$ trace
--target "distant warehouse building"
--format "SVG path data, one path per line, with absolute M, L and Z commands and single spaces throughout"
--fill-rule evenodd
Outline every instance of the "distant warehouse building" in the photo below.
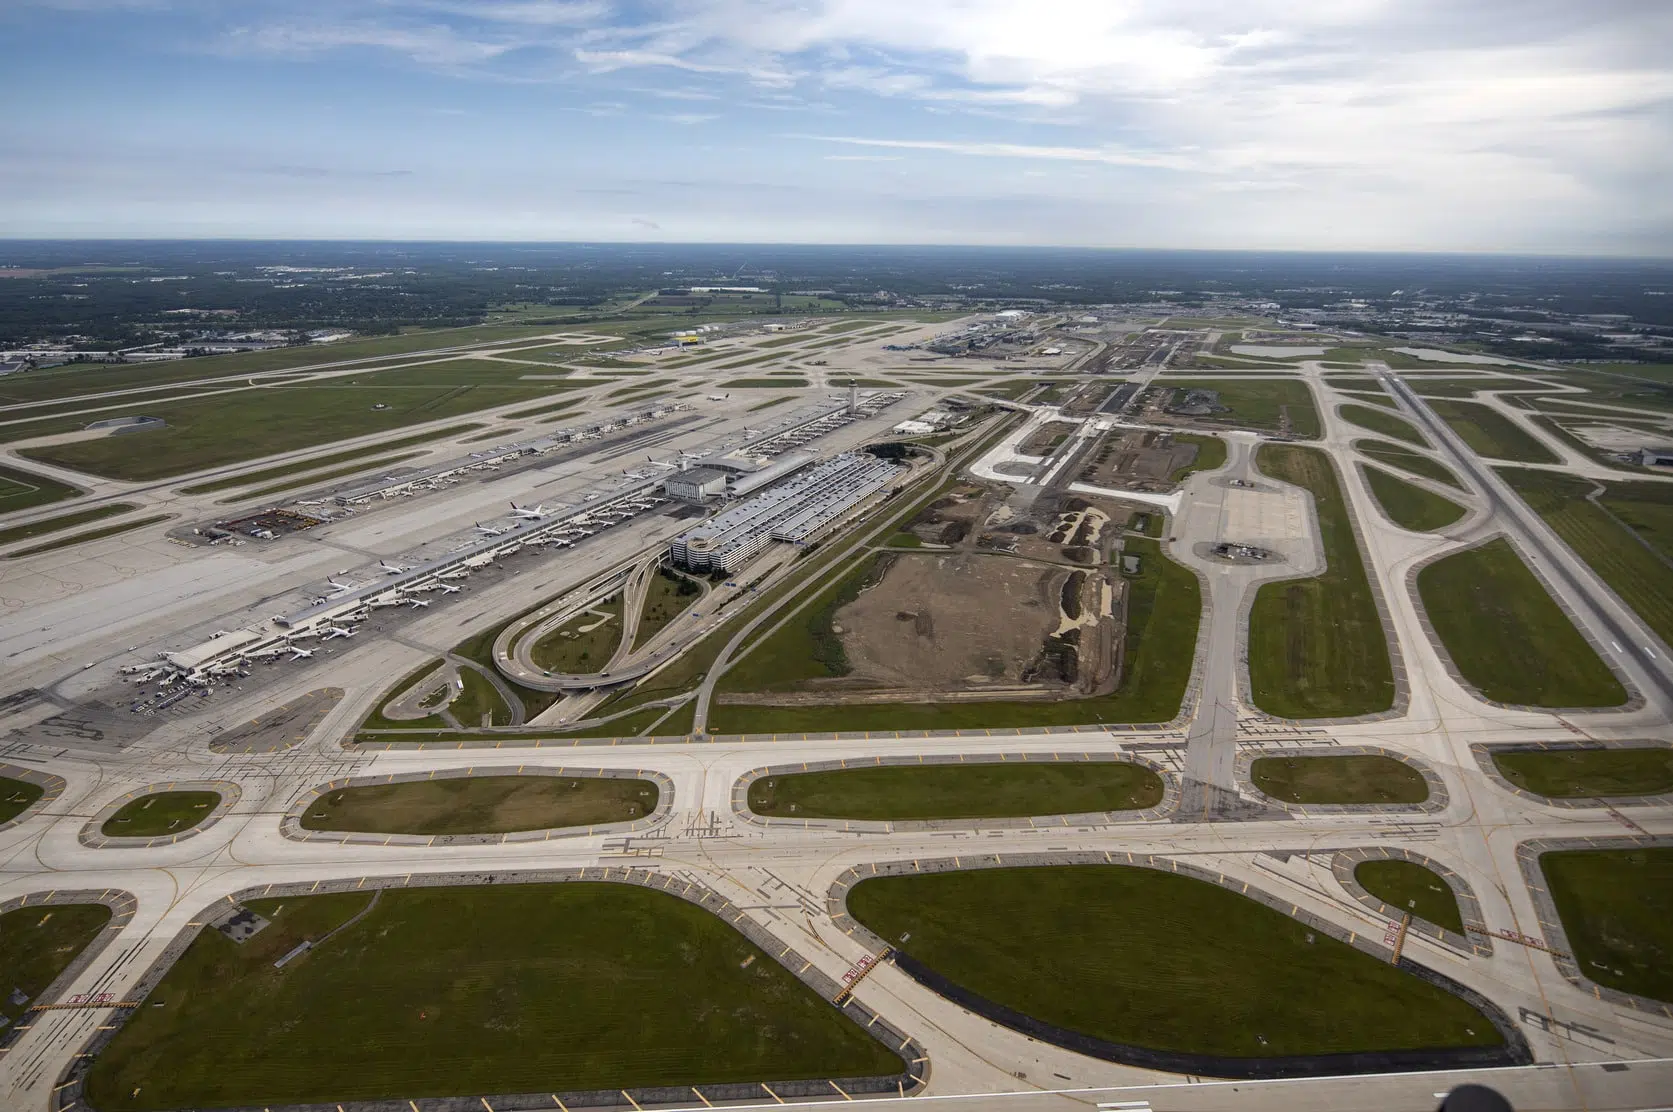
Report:
M 719 571 L 729 573 L 744 565 L 774 540 L 797 544 L 811 544 L 823 538 L 866 502 L 886 491 L 906 469 L 865 454 L 845 453 L 801 471 L 792 478 L 728 510 L 676 537 L 669 548 L 672 562 L 696 572 Z

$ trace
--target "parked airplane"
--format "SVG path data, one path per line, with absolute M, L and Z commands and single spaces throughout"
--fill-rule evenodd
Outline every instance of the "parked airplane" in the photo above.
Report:
M 477 531 L 487 536 L 496 537 L 504 534 L 508 530 L 504 528 L 488 526 L 482 526 L 479 522 L 474 525 Z
M 392 575 L 402 574 L 412 570 L 411 566 L 394 565 L 380 559 L 380 567 L 385 574 Z
M 313 650 L 292 647 L 291 661 L 311 658 L 314 654 Z
M 450 584 L 438 584 L 439 589 L 443 592 L 448 594 L 460 592 L 461 588 Z
M 352 637 L 357 633 L 357 629 L 338 626 L 332 626 L 327 629 L 323 635 L 323 639 L 326 640 L 343 637 Z
M 540 504 L 533 507 L 519 507 L 514 501 L 510 503 L 512 513 L 518 517 L 533 520 L 541 520 L 548 516 L 552 511 Z
M 415 608 L 425 608 L 430 605 L 430 601 L 420 599 L 412 598 L 405 600 L 407 604 Z
M 333 579 L 328 579 L 326 583 L 334 589 L 327 597 L 329 598 L 338 597 L 352 592 L 357 589 L 356 585 L 340 583 Z

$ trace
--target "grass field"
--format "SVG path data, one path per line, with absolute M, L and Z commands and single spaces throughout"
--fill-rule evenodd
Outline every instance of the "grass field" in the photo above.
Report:
M 843 706 L 758 706 L 717 704 L 709 725 L 713 732 L 811 732 L 849 730 L 975 729 L 1050 725 L 1167 721 L 1177 715 L 1191 673 L 1201 609 L 1200 587 L 1194 573 L 1167 558 L 1156 540 L 1130 536 L 1124 540 L 1125 552 L 1140 556 L 1141 573 L 1128 579 L 1127 670 L 1118 689 L 1108 696 L 1052 702 L 1010 701 L 951 703 L 854 704 Z M 758 664 L 763 677 L 771 680 L 771 660 Z M 799 618 L 785 628 L 806 628 Z M 724 683 L 734 681 L 730 671 Z
M 1661 847 L 1626 850 L 1551 851 L 1540 856 L 1540 865 L 1575 958 L 1585 976 L 1607 987 L 1673 1003 L 1673 848 Z
M 1220 405 L 1230 411 L 1214 415 L 1214 421 L 1274 431 L 1279 429 L 1282 416 L 1287 412 L 1294 436 L 1312 440 L 1320 435 L 1320 420 L 1309 385 L 1301 380 L 1253 380 L 1216 379 L 1196 381 L 1178 385 L 1217 391 Z
M 386 891 L 368 915 L 279 970 L 272 963 L 303 940 L 316 940 L 369 905 L 367 892 L 250 901 L 249 906 L 273 924 L 240 945 L 211 930 L 202 933 L 148 997 L 167 1006 L 139 1008 L 91 1067 L 87 1095 L 99 1109 L 120 1112 L 208 1105 L 258 1105 L 810 1078 L 897 1073 L 903 1063 L 721 920 L 666 893 L 604 882 Z
M 1648 545 L 1667 560 L 1673 563 L 1673 487 L 1666 483 L 1609 480 L 1599 501 Z
M 1561 462 L 1558 456 L 1503 414 L 1483 404 L 1464 401 L 1437 399 L 1428 403 L 1435 413 L 1448 423 L 1470 448 L 1482 456 L 1519 462 L 1546 463 Z
M 281 480 L 293 480 L 302 474 L 357 460 L 366 460 L 364 467 L 374 466 L 369 457 L 440 439 L 457 437 L 482 425 L 466 423 L 430 432 L 254 471 L 181 488 L 183 494 L 201 494 Z M 489 432 L 490 436 L 502 435 L 497 432 Z
M 1345 404 L 1339 407 L 1339 415 L 1349 423 L 1390 438 L 1407 442 L 1422 447 L 1429 447 L 1427 440 L 1417 428 L 1400 416 L 1362 405 Z
M 647 589 L 640 615 L 633 648 L 636 649 L 651 639 L 694 603 L 701 594 L 699 586 L 692 580 L 667 569 L 660 569 Z
M 104 929 L 112 914 L 108 907 L 98 904 L 66 904 L 20 908 L 0 915 L 0 1015 L 8 1024 L 16 1022 L 87 945 Z M 28 998 L 19 1003 L 10 998 L 15 991 Z
M 0 530 L 0 544 L 8 544 L 60 531 L 134 510 L 138 506 L 130 503 L 113 503 L 71 512 Z
M 1598 487 L 1592 480 L 1547 472 L 1505 468 L 1498 473 L 1560 536 L 1664 641 L 1673 644 L 1673 526 L 1673 485 L 1608 481 L 1596 502 L 1587 497 Z
M 1478 391 L 1495 391 L 1526 390 L 1535 391 L 1542 389 L 1542 385 L 1536 381 L 1505 376 L 1484 376 L 1476 378 L 1444 378 L 1428 379 L 1408 378 L 1407 382 L 1417 394 L 1425 398 L 1468 398 Z
M 1174 442 L 1195 445 L 1197 453 L 1190 463 L 1176 469 L 1169 475 L 1169 481 L 1176 483 L 1181 482 L 1187 475 L 1200 471 L 1212 471 L 1224 465 L 1227 455 L 1226 442 L 1219 437 L 1182 433 L 1175 433 Z
M 35 401 L 115 390 L 162 386 L 191 380 L 230 377 L 357 359 L 378 359 L 381 364 L 402 355 L 447 346 L 481 342 L 511 341 L 552 331 L 549 327 L 486 326 L 416 331 L 397 336 L 371 338 L 328 345 L 277 348 L 264 351 L 186 359 L 175 362 L 95 367 L 77 363 L 9 378 L 0 392 L 0 402 Z
M 1463 1000 L 1264 905 L 1211 883 L 1170 872 L 1119 865 L 992 869 L 863 880 L 848 893 L 849 913 L 876 933 L 961 986 L 1045 1022 L 1105 1040 L 1169 1051 L 1252 1057 L 1357 1051 L 1499 1045 L 1501 1038 L 1489 1020 Z
M 1398 404 L 1393 398 L 1383 393 L 1378 393 L 1344 390 L 1343 395 L 1357 402 L 1376 405 L 1389 410 L 1398 410 Z
M 1294 804 L 1359 805 L 1382 804 L 1419 804 L 1429 799 L 1429 788 L 1423 776 L 1413 767 L 1389 757 L 1372 754 L 1331 756 L 1272 757 L 1256 759 L 1251 766 L 1251 780 L 1258 789 L 1270 796 Z
M 1463 490 L 1467 489 L 1446 465 L 1430 457 L 1400 445 L 1374 440 L 1355 440 L 1353 448 L 1371 459 L 1388 466 Z
M 1636 748 L 1515 750 L 1493 752 L 1492 757 L 1499 771 L 1516 786 L 1539 795 L 1555 798 L 1593 798 L 1626 797 L 1673 792 L 1673 749 L 1662 747 Z
M 1257 465 L 1266 475 L 1304 487 L 1313 493 L 1327 566 L 1319 577 L 1261 585 L 1249 615 L 1249 669 L 1254 701 L 1264 711 L 1287 718 L 1337 717 L 1379 712 L 1393 706 L 1394 686 L 1387 643 L 1335 470 L 1330 458 L 1320 450 L 1267 443 L 1258 450 Z
M 521 382 L 515 375 L 531 369 L 517 364 L 462 360 L 395 371 L 369 372 L 357 378 L 254 389 L 144 407 L 141 412 L 167 421 L 167 428 L 28 449 L 27 457 L 112 478 L 139 481 L 173 476 L 467 414 L 486 408 L 549 396 L 552 384 Z
M 749 808 L 758 814 L 775 817 L 906 820 L 1018 817 L 1141 809 L 1156 806 L 1163 797 L 1163 783 L 1153 771 L 1133 763 L 1109 761 L 1052 763 L 1018 762 L 876 767 L 775 775 L 758 779 L 750 785 Z
M 496 834 L 574 826 L 588 826 L 639 819 L 655 809 L 659 791 L 654 783 L 640 779 L 509 775 L 450 778 L 338 789 L 316 800 L 301 817 L 301 825 L 309 830 L 426 835 Z
M 561 673 L 591 673 L 604 668 L 619 646 L 623 631 L 623 595 L 617 594 L 591 608 L 548 633 L 530 647 L 530 658 L 535 665 L 548 672 Z
M 1554 707 L 1616 706 L 1626 701 L 1627 692 L 1505 539 L 1499 538 L 1485 545 L 1448 556 L 1422 569 L 1416 582 L 1428 619 L 1462 675 L 1488 699 L 1509 704 Z
M 0 515 L 49 504 L 74 497 L 82 493 L 79 489 L 44 476 L 0 464 Z
M 1423 866 L 1408 861 L 1388 859 L 1361 862 L 1354 870 L 1354 878 L 1370 894 L 1387 904 L 1409 911 L 1413 916 L 1462 935 L 1464 928 L 1456 897 L 1445 880 L 1433 871 Z
M 221 801 L 221 794 L 213 791 L 176 791 L 148 794 L 132 800 L 117 811 L 103 824 L 101 831 L 107 837 L 155 837 L 183 832 L 201 823 Z
M 497 687 L 475 668 L 460 667 L 458 673 L 463 688 L 445 708 L 465 729 L 480 727 L 484 725 L 497 726 L 509 725 L 513 717 Z
M 1454 523 L 1465 515 L 1465 508 L 1447 499 L 1406 481 L 1383 469 L 1367 465 L 1360 466 L 1376 502 L 1387 517 L 1402 528 L 1416 532 L 1432 532 Z
M 0 776 L 0 823 L 8 822 L 20 815 L 42 797 L 44 789 L 38 785 L 8 777 Z

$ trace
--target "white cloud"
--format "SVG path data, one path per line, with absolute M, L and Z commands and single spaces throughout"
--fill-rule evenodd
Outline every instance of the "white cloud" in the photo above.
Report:
M 825 142 L 887 148 L 922 150 L 981 157 L 1105 163 L 1111 165 L 1163 168 L 1184 168 L 1187 164 L 1183 159 L 1167 155 L 1110 148 L 1035 145 L 995 142 L 977 142 L 919 139 L 902 139 L 823 135 L 795 136 Z

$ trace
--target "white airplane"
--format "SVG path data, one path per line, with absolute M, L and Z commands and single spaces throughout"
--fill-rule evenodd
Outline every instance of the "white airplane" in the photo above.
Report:
M 503 528 L 481 525 L 479 522 L 474 525 L 478 532 L 491 537 L 496 537 L 504 534 L 507 530 Z
M 333 579 L 328 579 L 327 584 L 335 589 L 326 597 L 338 597 L 345 594 L 350 593 L 357 589 L 356 585 L 340 583 Z
M 380 559 L 380 567 L 384 574 L 391 575 L 398 575 L 412 570 L 411 566 L 394 565 Z
M 461 592 L 461 587 L 443 583 L 437 585 L 441 591 L 448 594 Z
M 358 629 L 339 626 L 330 626 L 323 635 L 323 640 L 328 640 L 338 638 L 354 637 Z
M 728 393 L 722 393 L 720 394 L 712 394 L 708 396 L 708 400 L 713 401 L 723 401 L 728 399 L 729 395 Z
M 313 650 L 292 647 L 292 656 L 289 659 L 293 661 L 311 658 L 314 654 Z
M 520 518 L 531 520 L 541 520 L 548 516 L 552 511 L 540 504 L 533 507 L 519 507 L 514 501 L 509 504 L 514 515 Z
M 429 600 L 412 598 L 405 600 L 406 603 L 414 608 L 427 608 L 430 604 Z

